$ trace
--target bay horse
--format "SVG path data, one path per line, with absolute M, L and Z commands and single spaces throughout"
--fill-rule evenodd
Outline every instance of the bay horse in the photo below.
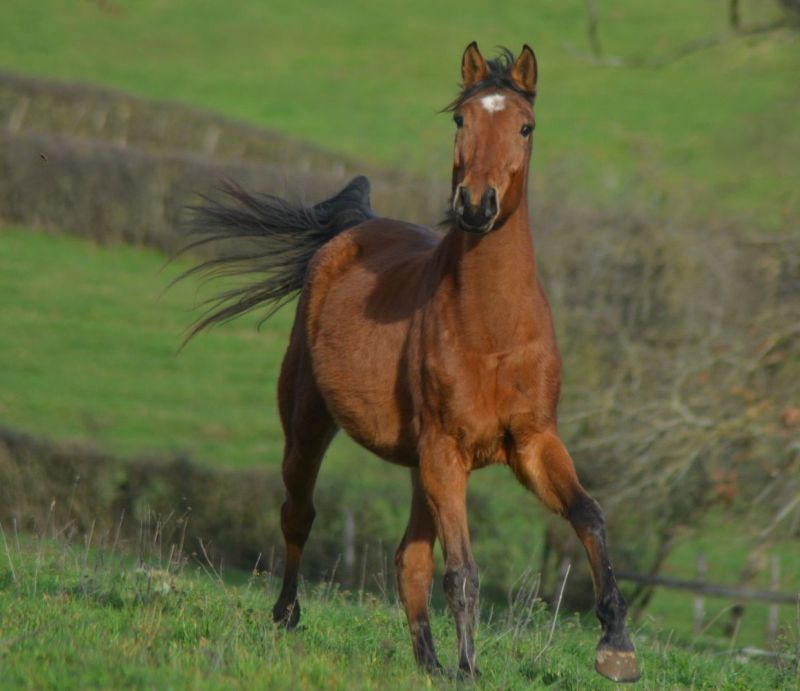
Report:
M 466 506 L 467 482 L 472 472 L 490 464 L 504 464 L 547 507 L 570 522 L 584 546 L 591 566 L 602 636 L 596 651 L 596 671 L 615 681 L 635 681 L 639 674 L 634 648 L 625 629 L 626 604 L 619 591 L 609 558 L 601 507 L 583 488 L 556 427 L 561 368 L 550 309 L 537 273 L 528 209 L 527 181 L 533 139 L 537 65 L 533 51 L 526 44 L 516 59 L 507 49 L 487 62 L 473 41 L 462 56 L 463 89 L 448 108 L 456 125 L 451 200 L 443 238 L 426 227 L 375 216 L 369 204 L 369 180 L 357 176 L 338 195 L 313 206 L 297 205 L 270 195 L 253 196 L 229 182 L 226 201 L 210 199 L 196 209 L 194 231 L 201 235 L 191 246 L 222 240 L 235 240 L 234 254 L 204 262 L 190 270 L 212 275 L 259 274 L 259 279 L 224 292 L 190 334 L 263 305 L 268 314 L 299 293 L 296 315 L 278 383 L 279 410 L 285 436 L 282 472 L 287 494 L 280 515 L 286 550 L 282 588 L 273 611 L 274 621 L 290 629 L 299 622 L 298 580 L 301 558 L 315 516 L 313 493 L 323 455 L 339 427 L 381 459 L 410 468 L 412 491 L 410 517 L 396 556 L 398 586 L 417 663 L 428 672 L 441 672 L 429 622 L 428 601 L 434 570 L 433 548 L 438 537 L 445 559 L 444 591 L 456 625 L 460 674 L 477 674 L 473 636 L 479 579 L 470 544 Z

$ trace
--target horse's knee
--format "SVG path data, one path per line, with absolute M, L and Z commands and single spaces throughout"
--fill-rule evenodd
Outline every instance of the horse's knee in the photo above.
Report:
M 575 495 L 570 505 L 566 507 L 565 516 L 569 521 L 580 536 L 583 533 L 590 532 L 599 536 L 604 532 L 605 520 L 601 505 L 583 490 Z
M 477 599 L 479 587 L 479 572 L 476 564 L 471 563 L 454 568 L 448 568 L 444 576 L 444 591 L 451 608 L 459 610 L 473 607 Z

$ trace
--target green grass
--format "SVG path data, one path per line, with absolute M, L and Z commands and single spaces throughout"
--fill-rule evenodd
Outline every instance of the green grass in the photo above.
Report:
M 789 31 L 730 40 L 659 67 L 612 66 L 588 61 L 585 3 L 509 0 L 500 5 L 482 2 L 406 2 L 400 8 L 383 3 L 263 2 L 248 0 L 231 3 L 152 0 L 64 3 L 53 0 L 5 2 L 0 30 L 0 67 L 58 77 L 97 81 L 157 98 L 175 99 L 211 108 L 292 134 L 352 155 L 447 179 L 451 152 L 452 122 L 437 113 L 454 95 L 462 48 L 475 38 L 488 54 L 499 43 L 517 50 L 524 41 L 536 47 L 541 72 L 535 168 L 538 184 L 571 189 L 576 197 L 628 204 L 630 193 L 691 207 L 701 218 L 719 211 L 745 218 L 759 226 L 786 230 L 800 208 L 800 196 L 794 181 L 800 150 L 800 129 L 794 125 L 800 97 L 796 86 L 800 63 L 797 34 Z M 661 5 L 626 1 L 598 5 L 604 55 L 630 63 L 664 60 L 698 39 L 726 34 L 727 5 L 683 0 Z M 773 3 L 742 2 L 744 21 L 753 24 L 775 18 Z
M 729 598 L 705 597 L 704 629 L 700 634 L 693 634 L 693 605 L 694 597 L 691 593 L 659 588 L 645 611 L 644 619 L 658 628 L 672 628 L 687 640 L 710 640 L 719 645 L 726 640 L 730 646 L 764 646 L 768 627 L 769 605 L 758 602 L 745 602 L 745 611 L 738 630 L 732 640 L 726 630 L 731 618 L 731 610 L 735 602 Z M 677 541 L 661 572 L 664 576 L 692 580 L 697 578 L 695 567 L 698 554 L 703 553 L 706 557 L 708 583 L 736 586 L 752 544 L 752 538 L 736 516 L 712 511 L 703 521 Z M 780 565 L 780 591 L 798 594 L 800 590 L 800 557 L 797 540 L 790 539 L 773 545 L 764 555 L 764 567 L 747 587 L 754 590 L 771 590 L 770 567 L 766 560 L 770 557 L 778 557 Z M 782 605 L 778 607 L 779 627 L 786 633 L 798 631 L 800 611 L 796 605 Z
M 193 323 L 196 284 L 185 283 L 164 294 L 169 281 L 188 265 L 179 263 L 160 271 L 166 260 L 155 252 L 122 247 L 100 248 L 86 242 L 6 230 L 2 232 L 3 250 L 0 254 L 2 293 L 2 331 L 17 335 L 0 343 L 0 413 L 8 423 L 46 431 L 53 436 L 89 440 L 116 451 L 183 450 L 233 466 L 281 459 L 280 429 L 274 391 L 293 311 L 288 307 L 257 332 L 253 319 L 245 319 L 222 332 L 211 332 L 193 341 L 182 353 L 178 353 L 186 327 Z
M 302 589 L 304 611 L 300 630 L 291 634 L 280 633 L 271 623 L 271 608 L 278 582 L 267 574 L 255 574 L 236 583 L 221 577 L 208 565 L 156 558 L 157 548 L 147 547 L 136 561 L 98 539 L 91 545 L 39 537 L 21 538 L 6 530 L 0 545 L 0 651 L 3 688 L 116 688 L 127 687 L 209 689 L 240 687 L 353 689 L 464 688 L 450 679 L 431 679 L 415 671 L 403 613 L 395 603 L 355 593 L 341 592 L 327 584 Z M 520 605 L 503 614 L 483 612 L 477 638 L 481 676 L 476 688 L 516 688 L 613 689 L 613 685 L 594 674 L 593 662 L 598 626 L 574 617 L 564 617 L 553 624 L 552 615 L 539 605 L 530 608 Z M 795 640 L 782 641 L 784 656 L 777 666 L 743 658 L 701 642 L 688 643 L 668 631 L 647 625 L 633 631 L 644 678 L 637 688 L 750 689 L 790 688 L 798 683 Z M 451 616 L 437 608 L 432 623 L 443 664 L 452 668 L 456 654 Z

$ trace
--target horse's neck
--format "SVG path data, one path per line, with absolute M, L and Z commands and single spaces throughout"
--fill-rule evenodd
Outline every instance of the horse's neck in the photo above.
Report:
M 523 197 L 523 202 L 502 227 L 483 236 L 478 236 L 455 229 L 450 231 L 446 239 L 454 279 L 456 310 L 459 325 L 473 346 L 502 350 L 536 338 L 542 328 L 550 330 L 549 312 L 540 289 L 536 272 L 534 246 L 529 223 L 527 204 Z

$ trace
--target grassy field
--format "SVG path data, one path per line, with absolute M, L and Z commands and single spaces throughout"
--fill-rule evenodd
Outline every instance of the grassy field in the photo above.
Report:
M 283 634 L 272 626 L 270 608 L 277 591 L 277 581 L 268 574 L 255 573 L 234 583 L 206 564 L 158 556 L 157 541 L 144 540 L 138 560 L 112 546 L 14 535 L 6 530 L 0 552 L 0 654 L 3 688 L 113 688 L 128 687 L 206 689 L 240 687 L 353 689 L 463 688 L 464 684 L 445 678 L 432 679 L 415 672 L 403 614 L 396 603 L 356 593 L 344 593 L 327 584 L 303 588 L 304 619 L 298 632 Z M 553 626 L 552 617 L 542 606 L 521 600 L 503 615 L 484 613 L 478 632 L 478 653 L 482 674 L 476 688 L 528 688 L 601 689 L 614 687 L 593 673 L 594 646 L 598 636 L 596 624 L 569 616 Z M 647 624 L 634 631 L 643 678 L 637 688 L 746 689 L 792 688 L 798 681 L 796 662 L 766 664 L 701 640 L 688 641 Z M 449 615 L 437 610 L 432 623 L 444 665 L 453 667 L 455 653 L 454 631 Z M 781 649 L 790 655 L 796 642 L 784 640 Z
M 589 60 L 586 7 L 582 0 L 558 3 L 510 1 L 499 6 L 478 2 L 405 2 L 401 12 L 383 3 L 263 2 L 252 0 L 229 3 L 153 0 L 61 3 L 55 0 L 5 2 L 0 23 L 0 68 L 67 78 L 98 81 L 146 95 L 205 106 L 314 141 L 349 154 L 445 179 L 449 168 L 452 125 L 448 115 L 436 115 L 455 93 L 461 50 L 473 38 L 489 53 L 499 43 L 517 50 L 524 41 L 536 48 L 541 71 L 535 173 L 540 188 L 548 185 L 615 206 L 634 195 L 694 207 L 699 215 L 726 211 L 760 227 L 783 230 L 800 209 L 795 177 L 800 150 L 800 130 L 794 124 L 800 97 L 796 76 L 800 68 L 797 34 L 788 30 L 741 38 L 727 37 L 727 3 L 686 1 L 644 5 L 631 0 L 598 6 L 604 60 Z M 742 1 L 744 24 L 755 25 L 776 18 L 773 2 Z M 708 37 L 724 39 L 718 44 L 671 61 L 686 47 Z
M 169 283 L 187 264 L 170 265 L 162 272 L 166 259 L 157 253 L 124 247 L 102 248 L 80 241 L 8 230 L 2 231 L 2 330 L 18 337 L 2 339 L 0 361 L 9 364 L 0 370 L 0 414 L 8 423 L 47 432 L 54 437 L 85 439 L 116 451 L 181 450 L 224 465 L 237 466 L 280 461 L 282 444 L 274 392 L 281 359 L 293 313 L 287 307 L 257 333 L 253 319 L 244 319 L 227 329 L 194 340 L 182 353 L 178 353 L 185 331 L 199 313 L 194 311 L 196 283 L 185 283 L 164 294 Z

